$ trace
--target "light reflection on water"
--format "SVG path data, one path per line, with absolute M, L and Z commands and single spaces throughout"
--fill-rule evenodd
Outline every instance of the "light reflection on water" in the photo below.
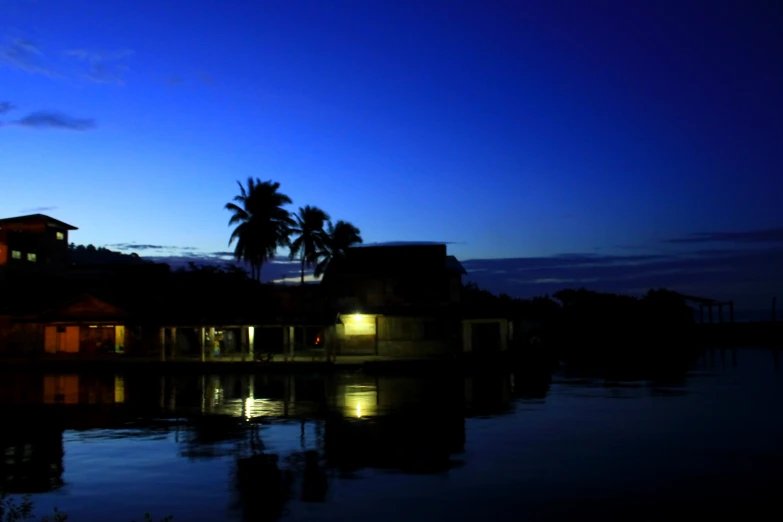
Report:
M 145 375 L 9 375 L 0 389 L 0 412 L 4 419 L 0 440 L 5 455 L 0 472 L 5 490 L 33 494 L 39 508 L 61 507 L 76 521 L 138 520 L 146 510 L 159 517 L 170 514 L 183 521 L 372 518 L 378 520 L 450 518 L 507 520 L 638 519 L 648 515 L 669 518 L 729 513 L 733 507 L 761 509 L 783 481 L 783 417 L 780 413 L 783 383 L 771 351 L 753 350 L 724 355 L 706 354 L 688 375 L 622 378 L 562 372 L 523 372 L 474 375 L 389 375 L 271 376 L 267 375 L 171 376 L 154 380 Z

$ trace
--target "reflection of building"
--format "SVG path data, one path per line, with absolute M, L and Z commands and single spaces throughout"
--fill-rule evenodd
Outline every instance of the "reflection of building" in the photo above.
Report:
M 69 405 L 114 405 L 126 403 L 125 379 L 124 375 L 102 374 L 55 373 L 34 373 L 20 372 L 12 375 L 7 374 L 0 376 L 3 385 L 0 389 L 0 405 L 23 405 L 31 407 L 56 404 Z
M 348 470 L 370 467 L 393 469 L 418 473 L 446 471 L 455 465 L 452 456 L 462 451 L 464 446 L 464 426 L 462 385 L 460 378 L 412 378 L 348 374 L 334 376 L 331 383 L 332 395 L 332 413 L 327 418 L 325 430 L 325 452 L 328 466 Z
M 0 491 L 19 494 L 38 493 L 54 490 L 63 485 L 63 430 L 59 427 L 53 427 L 51 419 L 37 420 L 27 416 L 16 419 L 6 416 L 3 420 L 4 424 L 0 434 Z
M 466 415 L 471 416 L 498 415 L 510 411 L 512 404 L 512 394 L 514 390 L 514 375 L 502 374 L 479 374 L 464 379 L 464 396 Z
M 125 402 L 125 377 L 120 375 L 104 377 L 75 374 L 48 374 L 43 376 L 43 394 L 42 399 L 44 404 L 121 404 Z

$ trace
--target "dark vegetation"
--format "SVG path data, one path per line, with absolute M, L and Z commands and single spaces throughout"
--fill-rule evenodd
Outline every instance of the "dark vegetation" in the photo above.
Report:
M 641 297 L 604 293 L 583 289 L 564 289 L 552 295 L 530 299 L 517 299 L 504 295 L 496 296 L 469 283 L 463 293 L 464 307 L 474 312 L 518 319 L 512 348 L 519 354 L 549 362 L 562 361 L 571 366 L 624 367 L 645 366 L 649 368 L 661 366 L 673 368 L 683 364 L 689 364 L 698 352 L 694 311 L 678 293 L 666 290 L 651 290 Z
M 0 490 L 0 522 L 27 522 L 31 521 L 46 522 L 66 522 L 70 519 L 67 514 L 55 508 L 52 514 L 40 517 L 35 514 L 35 505 L 29 497 L 16 498 L 7 495 Z M 149 513 L 145 513 L 141 522 L 156 522 Z M 171 522 L 174 517 L 168 516 L 161 519 L 159 522 Z
M 68 249 L 72 266 L 129 265 L 121 278 L 140 293 L 144 287 L 179 297 L 177 307 L 183 315 L 205 313 L 209 306 L 195 303 L 212 302 L 229 316 L 266 308 L 266 313 L 302 313 L 312 316 L 324 294 L 316 286 L 289 294 L 282 300 L 274 285 L 260 283 L 263 264 L 274 258 L 279 248 L 288 248 L 288 258 L 299 261 L 300 280 L 304 284 L 306 268 L 314 268 L 315 277 L 323 275 L 330 262 L 344 255 L 347 249 L 363 242 L 359 229 L 346 221 L 332 222 L 330 215 L 316 206 L 306 205 L 291 213 L 287 207 L 293 203 L 276 182 L 249 178 L 244 185 L 238 182 L 239 194 L 224 207 L 231 213 L 229 224 L 232 228 L 229 240 L 237 264 L 214 265 L 189 263 L 188 267 L 172 272 L 165 266 L 146 261 L 135 253 L 125 254 L 104 248 L 71 244 Z M 682 295 L 665 289 L 651 290 L 641 297 L 603 293 L 585 289 L 564 289 L 552 295 L 528 299 L 517 299 L 504 294 L 495 295 L 469 282 L 463 286 L 462 305 L 466 317 L 505 317 L 513 320 L 516 329 L 511 347 L 516 352 L 552 361 L 564 361 L 572 365 L 667 364 L 680 359 L 689 360 L 701 344 L 750 342 L 755 335 L 763 345 L 781 336 L 776 323 L 762 330 L 722 325 L 709 328 L 696 325 L 694 312 Z M 308 303 L 307 309 L 297 310 L 299 301 Z M 182 303 L 194 303 L 195 309 Z
M 342 255 L 349 246 L 362 243 L 361 231 L 350 223 L 340 220 L 333 224 L 328 213 L 318 207 L 307 205 L 292 213 L 284 207 L 292 203 L 291 197 L 279 191 L 280 183 L 249 178 L 244 186 L 237 181 L 240 191 L 233 201 L 226 204 L 224 208 L 232 213 L 228 226 L 234 227 L 229 239 L 229 246 L 234 245 L 234 258 L 250 266 L 252 278 L 260 281 L 263 264 L 275 257 L 278 248 L 289 248 L 289 258 L 299 260 L 301 265 L 300 276 L 303 284 L 305 268 L 315 266 L 315 276 L 321 275 L 331 260 Z
M 123 265 L 135 265 L 149 263 L 135 253 L 127 254 L 115 251 L 102 247 L 97 248 L 91 244 L 86 246 L 70 243 L 68 251 L 68 259 L 70 264 L 77 265 L 100 265 L 104 264 Z

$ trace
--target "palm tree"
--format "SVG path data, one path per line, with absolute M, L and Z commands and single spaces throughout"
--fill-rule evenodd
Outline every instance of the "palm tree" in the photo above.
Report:
M 280 183 L 271 181 L 263 181 L 249 177 L 245 188 L 239 180 L 240 193 L 233 201 L 226 204 L 225 209 L 233 213 L 229 221 L 229 226 L 236 225 L 230 237 L 229 246 L 236 241 L 234 252 L 235 259 L 250 264 L 252 278 L 260 281 L 262 264 L 274 257 L 278 247 L 289 246 L 289 238 L 295 222 L 291 217 L 289 211 L 282 207 L 292 202 L 289 196 L 279 192 Z
M 296 227 L 290 232 L 298 236 L 290 245 L 290 258 L 295 259 L 298 255 L 301 260 L 301 284 L 304 284 L 304 275 L 305 267 L 317 263 L 319 253 L 325 251 L 327 239 L 324 225 L 330 219 L 328 213 L 317 207 L 308 205 L 300 208 L 298 213 L 294 216 L 296 220 Z
M 314 274 L 317 278 L 324 274 L 328 266 L 332 260 L 343 256 L 349 247 L 356 244 L 361 244 L 363 240 L 360 234 L 360 230 L 349 222 L 339 220 L 334 226 L 331 221 L 328 221 L 326 231 L 324 248 L 314 257 L 321 260 L 316 266 Z

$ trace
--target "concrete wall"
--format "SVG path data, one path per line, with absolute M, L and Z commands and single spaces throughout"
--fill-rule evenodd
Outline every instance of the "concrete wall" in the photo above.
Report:
M 450 353 L 455 353 L 454 344 L 446 341 L 378 341 L 378 355 L 393 357 L 416 357 L 437 356 L 446 355 Z
M 377 321 L 377 328 L 374 335 L 347 335 L 344 325 L 337 325 L 329 330 L 327 339 L 337 355 L 375 355 L 391 357 L 418 357 L 446 355 L 460 351 L 459 344 L 455 341 L 458 337 L 458 332 L 451 332 L 447 323 L 441 319 L 409 317 L 394 317 L 378 316 Z
M 357 335 L 353 336 L 345 334 L 345 327 L 341 324 L 336 325 L 325 329 L 325 341 L 329 350 L 338 355 L 375 355 L 376 351 L 376 335 Z
M 376 353 L 375 340 L 376 342 L 375 336 L 363 336 L 345 336 L 341 339 L 339 339 L 339 347 L 337 351 L 338 355 L 375 355 Z

